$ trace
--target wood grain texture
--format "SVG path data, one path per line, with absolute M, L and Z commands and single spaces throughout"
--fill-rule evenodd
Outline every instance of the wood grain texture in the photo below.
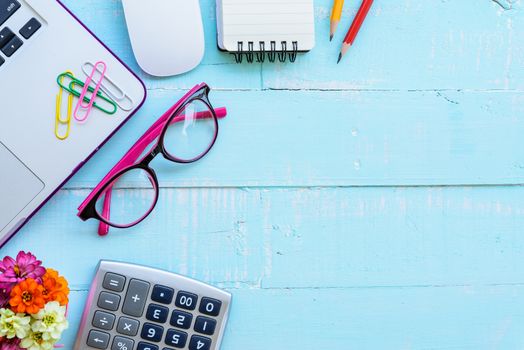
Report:
M 521 140 L 524 133 L 524 9 L 522 0 L 376 1 L 365 24 L 345 62 L 335 66 L 339 43 L 359 3 L 348 1 L 335 41 L 328 43 L 330 0 L 315 0 L 317 47 L 294 64 L 234 64 L 234 58 L 216 50 L 214 0 L 201 0 L 207 42 L 205 59 L 197 69 L 180 77 L 157 79 L 140 72 L 132 53 L 119 0 L 65 0 L 66 4 L 146 81 L 149 97 L 143 109 L 57 194 L 1 252 L 14 255 L 20 249 L 30 250 L 66 275 L 73 289 L 70 312 L 71 326 L 64 337 L 65 349 L 71 349 L 93 271 L 100 258 L 134 262 L 171 270 L 217 285 L 234 293 L 233 310 L 222 349 L 374 349 L 524 349 L 524 270 L 521 263 L 524 252 L 524 153 Z M 218 144 L 204 160 L 190 166 L 178 166 L 159 159 L 154 162 L 162 188 L 158 207 L 142 225 L 98 238 L 95 222 L 82 223 L 75 217 L 76 207 L 140 134 L 190 87 L 204 80 L 213 87 L 212 102 L 229 107 L 229 117 L 221 121 Z M 147 200 L 152 194 L 138 178 L 114 194 L 129 204 Z
M 188 166 L 176 166 L 159 159 L 154 164 L 162 180 L 162 186 L 288 186 L 409 185 L 524 184 L 524 148 L 516 147 L 524 134 L 524 94 L 516 92 L 451 92 L 273 91 L 212 91 L 212 100 L 216 106 L 227 106 L 229 110 L 228 118 L 220 121 L 220 133 L 217 145 L 204 161 Z M 179 92 L 154 91 L 150 96 L 147 104 L 134 120 L 118 135 L 68 184 L 68 188 L 94 186 L 157 116 L 180 96 Z
M 162 189 L 157 209 L 142 225 L 126 230 L 113 230 L 109 236 L 100 239 L 96 234 L 97 222 L 82 223 L 74 215 L 74 206 L 87 195 L 88 190 L 64 190 L 57 195 L 6 249 L 13 254 L 21 245 L 36 252 L 51 265 L 60 266 L 73 285 L 87 287 L 90 273 L 97 261 L 93 256 L 122 260 L 130 257 L 128 247 L 133 249 L 132 259 L 136 262 L 147 263 L 225 286 L 282 288 L 351 287 L 518 284 L 524 282 L 520 267 L 514 264 L 524 253 L 524 244 L 520 232 L 524 224 L 524 187 L 427 188 L 423 187 L 399 188 L 386 187 L 382 188 L 302 188 L 260 189 L 214 188 Z M 128 203 L 127 210 L 152 196 L 151 191 L 139 189 L 115 191 L 115 200 L 123 200 Z M 75 257 L 74 264 L 62 266 L 63 257 L 47 250 L 43 242 L 55 241 L 59 251 L 66 251 L 68 257 Z
M 521 229 L 524 223 L 523 187 L 427 188 L 307 188 L 251 189 L 217 188 L 163 189 L 158 208 L 145 223 L 133 229 L 118 231 L 103 239 L 96 237 L 96 223 L 81 224 L 73 215 L 72 208 L 87 194 L 86 190 L 62 190 L 7 247 L 6 253 L 14 254 L 21 247 L 32 250 L 51 266 L 59 267 L 69 279 L 75 291 L 81 292 L 71 313 L 71 320 L 76 322 L 98 257 L 151 265 L 185 274 L 230 290 L 234 296 L 234 309 L 225 349 L 248 348 L 263 349 L 334 347 L 344 341 L 345 349 L 406 348 L 493 348 L 492 344 L 508 344 L 505 348 L 518 349 L 522 339 L 515 335 L 523 328 L 524 307 L 521 288 L 524 284 L 520 262 L 524 249 Z M 115 193 L 132 201 L 145 200 L 149 194 L 144 190 L 126 190 Z M 306 337 L 299 337 L 304 328 L 313 328 Z M 73 341 L 73 327 L 66 340 Z M 57 242 L 52 249 L 50 242 Z

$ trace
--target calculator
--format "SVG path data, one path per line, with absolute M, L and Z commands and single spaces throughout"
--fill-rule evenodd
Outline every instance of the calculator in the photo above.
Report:
M 100 262 L 90 289 L 75 343 L 74 350 L 95 349 L 126 350 L 173 350 L 177 349 L 200 350 L 219 350 L 228 317 L 231 300 L 231 294 L 210 285 L 170 272 L 133 264 L 103 260 Z

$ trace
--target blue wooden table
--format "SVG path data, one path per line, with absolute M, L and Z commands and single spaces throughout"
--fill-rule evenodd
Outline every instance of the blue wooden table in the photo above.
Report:
M 1 252 L 14 255 L 20 249 L 30 250 L 67 276 L 72 287 L 70 327 L 65 336 L 66 349 L 71 349 L 93 271 L 100 258 L 128 261 L 159 267 L 200 279 L 231 291 L 235 300 L 222 349 L 524 349 L 524 340 L 524 70 L 524 4 L 523 0 L 376 1 L 356 43 L 342 63 L 335 65 L 341 39 L 360 2 L 347 1 L 339 31 L 331 44 L 328 40 L 330 0 L 315 0 L 317 46 L 311 53 L 299 57 L 297 64 L 234 64 L 234 58 L 216 50 L 214 0 L 201 0 L 207 42 L 204 62 L 195 70 L 180 77 L 157 79 L 140 72 L 132 53 L 119 0 L 68 0 L 64 3 L 144 79 L 150 96 L 142 109 L 31 221 Z M 228 106 L 229 116 L 221 122 L 219 140 L 207 158 L 190 166 L 175 166 L 159 159 L 155 160 L 162 188 L 159 203 L 153 214 L 141 225 L 124 231 L 113 230 L 106 239 L 96 236 L 97 222 L 83 223 L 75 217 L 76 207 L 143 131 L 187 90 L 202 80 L 214 87 L 211 98 L 216 106 Z M 147 195 L 147 190 L 139 186 L 118 194 L 137 201 Z

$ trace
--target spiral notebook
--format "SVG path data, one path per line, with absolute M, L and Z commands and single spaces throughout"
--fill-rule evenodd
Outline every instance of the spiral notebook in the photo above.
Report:
M 244 56 L 248 62 L 263 62 L 266 58 L 273 63 L 276 59 L 282 62 L 287 60 L 294 62 L 298 53 L 310 51 L 315 46 L 315 33 L 313 0 L 217 0 L 217 28 L 218 46 L 221 50 L 230 52 L 234 54 L 238 63 L 242 63 Z

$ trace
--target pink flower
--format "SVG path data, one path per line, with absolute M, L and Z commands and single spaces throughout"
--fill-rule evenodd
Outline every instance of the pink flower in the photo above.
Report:
M 9 339 L 0 337 L 0 350 L 21 350 L 20 346 L 19 348 L 20 341 L 21 340 L 17 338 Z
M 45 268 L 41 266 L 41 261 L 37 260 L 35 256 L 29 252 L 27 253 L 20 251 L 17 256 L 16 260 L 8 256 L 5 257 L 0 263 L 0 289 L 5 289 L 8 293 L 14 285 L 30 277 L 39 283 L 43 282 L 41 278 L 46 272 Z

